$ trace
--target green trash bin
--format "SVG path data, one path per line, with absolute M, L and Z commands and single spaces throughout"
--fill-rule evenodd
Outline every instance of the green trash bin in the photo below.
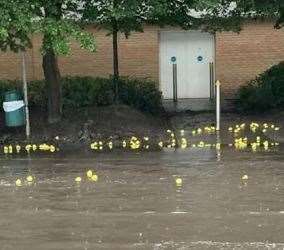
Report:
M 13 90 L 4 93 L 4 101 L 3 106 L 5 113 L 5 122 L 6 126 L 11 127 L 16 127 L 25 125 L 25 110 L 24 103 L 19 92 L 15 90 Z

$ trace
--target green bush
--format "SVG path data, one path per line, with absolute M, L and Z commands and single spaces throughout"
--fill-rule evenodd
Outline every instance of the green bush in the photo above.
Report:
M 250 112 L 260 112 L 275 108 L 284 108 L 284 62 L 282 62 L 277 65 L 272 66 L 272 67 L 244 86 L 239 89 L 238 94 L 237 106 L 240 111 L 249 113 Z
M 35 81 L 30 81 L 28 84 L 28 90 L 29 106 L 34 107 L 36 107 L 45 108 L 47 104 L 47 96 L 45 86 L 45 82 L 41 80 L 37 80 Z
M 157 88 L 157 84 L 153 81 L 146 79 L 141 79 L 121 78 L 119 84 L 119 98 L 122 103 L 132 106 L 142 111 L 152 113 L 159 113 L 162 109 L 162 96 L 161 92 Z
M 72 108 L 80 107 L 93 106 L 104 106 L 112 104 L 114 99 L 114 95 L 112 87 L 112 82 L 108 79 L 101 78 L 83 77 L 67 77 L 62 79 L 62 87 L 63 107 Z
M 114 86 L 112 78 L 105 78 L 83 77 L 66 77 L 62 78 L 62 96 L 63 108 L 74 108 L 90 106 L 104 106 L 114 104 Z M 157 88 L 155 82 L 145 79 L 141 79 L 121 78 L 119 81 L 119 98 L 121 103 L 129 105 L 139 110 L 151 113 L 156 113 L 162 110 L 161 93 Z M 47 106 L 47 95 L 45 87 L 45 82 L 41 80 L 28 82 L 29 105 L 37 107 L 44 108 Z M 3 101 L 3 95 L 7 90 L 17 89 L 21 90 L 23 84 L 19 81 L 0 81 L 0 93 L 2 94 L 0 98 L 1 104 Z

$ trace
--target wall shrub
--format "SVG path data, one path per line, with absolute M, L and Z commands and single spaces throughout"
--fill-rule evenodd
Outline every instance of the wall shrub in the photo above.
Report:
M 143 79 L 121 78 L 119 85 L 119 98 L 122 103 L 132 106 L 142 111 L 153 113 L 157 113 L 162 111 L 162 93 L 157 89 L 157 85 L 155 82 L 148 79 Z
M 91 106 L 104 106 L 114 104 L 114 86 L 112 78 L 84 77 L 74 76 L 76 77 L 62 77 L 62 96 L 63 108 L 75 108 Z M 157 84 L 154 82 L 147 79 L 121 78 L 119 81 L 119 98 L 121 103 L 128 105 L 145 112 L 156 113 L 162 110 L 162 97 L 161 92 L 156 88 Z M 46 108 L 47 104 L 47 96 L 45 87 L 45 83 L 42 79 L 37 81 L 32 81 L 28 83 L 28 88 L 29 102 L 30 106 L 35 107 Z M 1 95 L 0 100 L 2 104 L 3 101 L 3 95 L 6 91 L 14 89 L 21 90 L 23 84 L 19 81 L 0 81 L 0 91 Z
M 280 62 L 279 64 L 273 66 L 269 69 L 247 84 L 239 89 L 238 94 L 237 106 L 240 111 L 248 113 L 253 112 L 262 112 L 271 109 L 275 108 L 284 109 L 284 62 Z

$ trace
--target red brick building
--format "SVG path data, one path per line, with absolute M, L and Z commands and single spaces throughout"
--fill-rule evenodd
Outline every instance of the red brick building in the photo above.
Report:
M 172 98 L 172 67 L 171 58 L 176 56 L 178 71 L 178 98 L 206 98 L 210 96 L 210 79 L 212 79 L 212 72 L 216 72 L 214 77 L 222 82 L 222 90 L 226 97 L 233 97 L 240 85 L 244 84 L 274 64 L 284 60 L 284 29 L 274 30 L 272 22 L 249 22 L 243 28 L 242 33 L 224 32 L 213 35 L 196 31 L 185 31 L 174 28 L 161 28 L 153 26 L 146 26 L 143 33 L 133 33 L 127 40 L 122 34 L 119 38 L 119 52 L 120 74 L 139 77 L 148 77 L 157 81 L 166 98 Z M 103 30 L 90 29 L 95 35 L 97 43 L 97 53 L 92 53 L 80 49 L 77 44 L 73 44 L 72 54 L 67 57 L 60 57 L 59 62 L 62 75 L 78 75 L 103 76 L 107 77 L 112 74 L 112 44 L 111 37 Z M 20 56 L 10 52 L 0 53 L 0 79 L 20 79 L 21 73 L 21 66 Z M 41 42 L 40 37 L 33 37 L 33 48 L 27 52 L 28 70 L 28 80 L 43 79 L 41 55 L 39 51 Z M 213 67 L 210 74 L 210 62 Z

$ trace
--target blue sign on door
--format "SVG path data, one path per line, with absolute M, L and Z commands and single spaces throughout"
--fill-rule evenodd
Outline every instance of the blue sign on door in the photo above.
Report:
M 175 64 L 177 60 L 175 56 L 173 56 L 171 57 L 171 61 L 174 65 Z
M 202 56 L 198 56 L 197 59 L 198 62 L 202 62 L 203 61 L 203 57 Z

